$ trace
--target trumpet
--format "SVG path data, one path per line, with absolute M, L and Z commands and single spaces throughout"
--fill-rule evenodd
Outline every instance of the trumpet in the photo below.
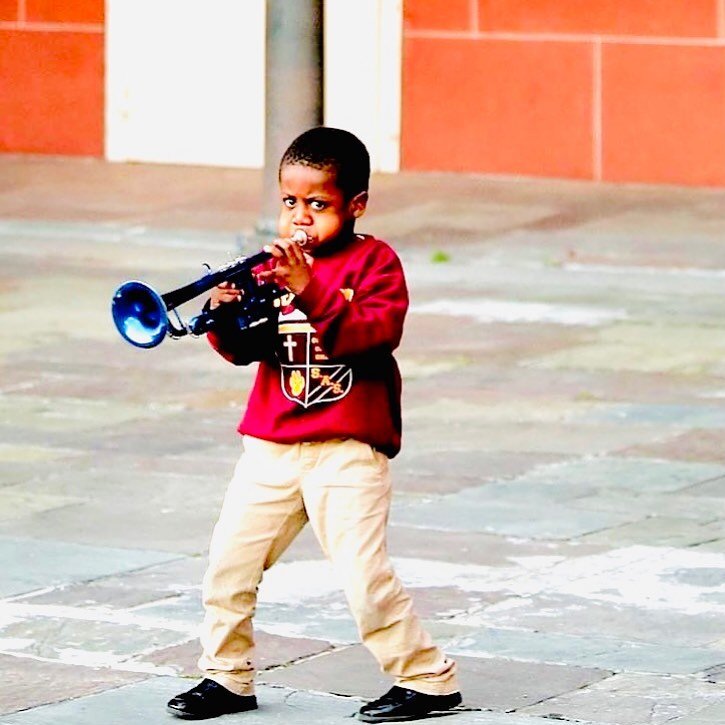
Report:
M 180 317 L 177 307 L 224 282 L 233 282 L 241 292 L 241 300 L 235 304 L 238 329 L 244 329 L 265 322 L 273 314 L 275 300 L 285 294 L 285 290 L 272 283 L 258 283 L 251 270 L 273 257 L 270 253 L 263 251 L 248 257 L 238 257 L 219 268 L 186 285 L 162 294 L 143 282 L 135 280 L 126 281 L 115 291 L 111 305 L 112 318 L 119 333 L 128 343 L 141 348 L 152 348 L 160 344 L 167 336 L 176 339 L 186 336 L 200 336 L 212 330 L 218 323 L 223 305 L 215 310 L 205 308 L 196 316 L 185 322 Z M 307 235 L 299 229 L 291 238 L 303 248 L 308 240 Z M 173 311 L 175 321 L 169 316 Z

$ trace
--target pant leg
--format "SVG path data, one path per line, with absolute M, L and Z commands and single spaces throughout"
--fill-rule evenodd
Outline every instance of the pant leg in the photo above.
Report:
M 201 630 L 202 655 L 198 664 L 204 675 L 240 695 L 254 694 L 254 645 L 252 619 L 256 607 L 258 586 L 264 570 L 273 564 L 291 542 L 307 521 L 301 495 L 298 467 L 299 446 L 285 446 L 246 437 L 244 443 L 245 451 L 238 463 L 227 491 L 220 515 L 213 532 L 209 554 L 209 565 L 203 581 L 203 599 L 205 615 Z
M 396 685 L 428 694 L 448 694 L 458 691 L 455 662 L 447 658 L 434 644 L 412 608 L 412 602 L 392 568 L 386 549 L 386 530 L 391 494 L 387 457 L 367 445 L 354 440 L 329 441 L 321 445 L 317 466 L 303 480 L 303 496 L 310 521 L 325 553 L 332 563 L 341 581 L 363 642 L 376 658 L 383 671 L 393 676 Z

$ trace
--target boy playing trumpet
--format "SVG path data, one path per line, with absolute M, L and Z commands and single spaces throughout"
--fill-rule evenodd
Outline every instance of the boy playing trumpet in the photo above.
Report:
M 289 290 L 278 319 L 243 332 L 222 323 L 208 335 L 211 345 L 232 364 L 259 362 L 258 372 L 239 431 L 244 437 L 244 453 L 236 467 L 212 538 L 203 589 L 205 616 L 201 637 L 203 652 L 199 664 L 205 678 L 197 687 L 172 699 L 167 708 L 180 718 L 198 719 L 255 709 L 252 618 L 262 572 L 276 561 L 308 520 L 340 579 L 363 642 L 396 685 L 379 699 L 362 707 L 357 717 L 366 722 L 399 722 L 460 705 L 455 663 L 433 644 L 412 608 L 411 600 L 393 570 L 386 552 L 386 527 L 391 495 L 387 461 L 398 453 L 401 444 L 400 375 L 392 353 L 400 341 L 409 298 L 398 255 L 383 241 L 354 231 L 356 221 L 367 209 L 370 167 L 367 149 L 355 136 L 342 130 L 320 127 L 305 132 L 284 152 L 279 169 L 281 208 L 278 224 L 279 239 L 264 249 L 274 256 L 259 278 Z M 226 282 L 212 291 L 210 306 L 215 308 L 238 301 L 240 292 Z

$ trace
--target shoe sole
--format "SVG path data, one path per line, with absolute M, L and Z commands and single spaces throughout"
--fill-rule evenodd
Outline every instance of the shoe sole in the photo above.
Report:
M 379 717 L 367 715 L 356 714 L 356 718 L 362 722 L 373 723 L 390 723 L 420 720 L 430 718 L 436 718 L 460 714 L 461 710 L 449 709 L 451 710 L 445 710 L 431 711 L 427 713 L 418 715 L 399 716 L 395 718 Z
M 222 712 L 215 715 L 197 715 L 190 713 L 184 713 L 167 706 L 166 711 L 179 719 L 190 720 L 200 720 L 211 719 L 225 715 L 252 711 L 259 709 L 256 707 L 252 707 L 239 710 L 235 710 L 226 712 Z
M 174 709 L 170 707 L 166 707 L 167 712 L 179 719 L 193 720 L 206 719 L 197 716 L 181 712 Z

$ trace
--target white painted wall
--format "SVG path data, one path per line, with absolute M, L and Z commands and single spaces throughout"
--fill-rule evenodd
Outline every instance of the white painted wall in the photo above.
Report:
M 106 156 L 111 160 L 258 167 L 264 162 L 264 0 L 107 0 L 106 73 Z
M 264 157 L 264 0 L 107 0 L 106 55 L 106 157 L 112 160 L 261 168 Z M 374 170 L 395 171 L 399 168 L 400 93 L 402 0 L 325 0 L 325 124 L 352 130 L 369 146 Z
M 400 161 L 402 18 L 402 0 L 325 0 L 325 80 L 324 95 L 325 121 L 327 125 L 345 128 L 359 136 L 370 150 L 373 169 L 383 171 L 398 171 Z

